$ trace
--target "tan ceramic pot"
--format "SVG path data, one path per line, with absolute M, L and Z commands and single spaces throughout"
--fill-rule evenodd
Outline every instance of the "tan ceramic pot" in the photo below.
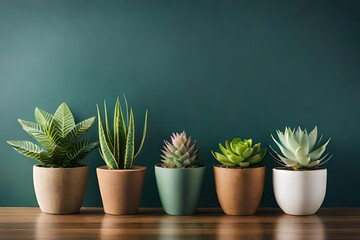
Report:
M 225 168 L 217 166 L 213 166 L 216 191 L 219 202 L 223 211 L 229 215 L 251 215 L 255 213 L 259 205 L 263 192 L 265 177 L 265 166 L 250 168 Z
M 75 213 L 79 211 L 83 202 L 87 187 L 89 167 L 85 166 L 66 168 L 47 168 L 34 165 L 33 170 L 33 178 L 36 197 L 41 210 L 46 213 L 55 214 L 66 214 Z
M 104 209 L 104 212 L 108 214 L 118 215 L 135 214 L 137 213 L 140 201 L 144 179 L 146 171 L 146 167 L 140 166 L 133 166 L 132 169 L 109 170 L 107 166 L 102 166 L 97 168 L 97 174 L 100 191 Z

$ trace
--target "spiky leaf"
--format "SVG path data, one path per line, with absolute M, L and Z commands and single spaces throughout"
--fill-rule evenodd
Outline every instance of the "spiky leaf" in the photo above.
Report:
M 135 132 L 134 125 L 134 118 L 133 113 L 131 108 L 130 111 L 130 115 L 128 128 L 127 133 L 126 144 L 124 160 L 124 167 L 125 169 L 129 169 L 132 167 L 134 156 L 134 136 Z
M 148 110 L 146 110 L 145 115 L 144 125 L 142 139 L 139 147 L 135 154 L 134 158 L 135 160 L 141 151 L 143 146 L 143 144 L 144 144 L 147 132 L 147 128 L 148 114 Z M 191 139 L 190 138 L 189 144 L 191 143 Z
M 116 160 L 109 146 L 103 127 L 101 120 L 100 112 L 98 107 L 97 105 L 98 120 L 98 124 L 99 138 L 101 155 L 102 157 L 109 169 L 118 169 L 118 165 Z

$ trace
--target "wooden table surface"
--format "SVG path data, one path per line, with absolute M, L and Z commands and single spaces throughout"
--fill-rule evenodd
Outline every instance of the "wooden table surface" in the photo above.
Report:
M 53 240 L 84 239 L 165 239 L 220 239 L 224 240 L 241 239 L 277 239 L 282 240 L 313 239 L 317 240 L 328 239 L 360 239 L 360 208 L 334 208 L 320 209 L 316 215 L 308 216 L 292 216 L 284 214 L 278 208 L 261 209 L 253 216 L 226 216 L 218 209 L 200 209 L 196 215 L 186 216 L 168 216 L 159 209 L 140 209 L 139 215 L 115 216 L 104 214 L 101 208 L 83 208 L 78 214 L 66 215 L 52 215 L 43 213 L 37 208 L 0 208 L 0 239 L 49 239 Z

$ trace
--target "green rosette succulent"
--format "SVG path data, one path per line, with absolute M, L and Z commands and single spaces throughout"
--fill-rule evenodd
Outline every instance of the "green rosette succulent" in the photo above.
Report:
M 254 145 L 252 139 L 248 139 L 242 140 L 239 138 L 235 138 L 231 141 L 227 140 L 225 142 L 225 147 L 219 142 L 219 148 L 222 153 L 211 151 L 214 158 L 218 160 L 222 164 L 229 167 L 234 167 L 238 166 L 243 167 L 248 167 L 253 166 L 259 164 L 266 154 L 267 149 L 261 149 L 261 145 L 262 144 L 258 143 Z

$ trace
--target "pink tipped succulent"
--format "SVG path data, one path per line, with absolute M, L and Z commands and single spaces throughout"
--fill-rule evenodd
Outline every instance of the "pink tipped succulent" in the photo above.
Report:
M 195 167 L 199 164 L 199 160 L 197 158 L 199 154 L 199 150 L 196 146 L 196 141 L 192 140 L 191 136 L 187 138 L 185 131 L 181 133 L 173 133 L 171 137 L 171 143 L 165 140 L 164 141 L 165 145 L 163 150 L 160 151 L 164 154 L 160 156 L 163 158 L 162 161 L 164 167 L 173 168 L 184 168 Z

